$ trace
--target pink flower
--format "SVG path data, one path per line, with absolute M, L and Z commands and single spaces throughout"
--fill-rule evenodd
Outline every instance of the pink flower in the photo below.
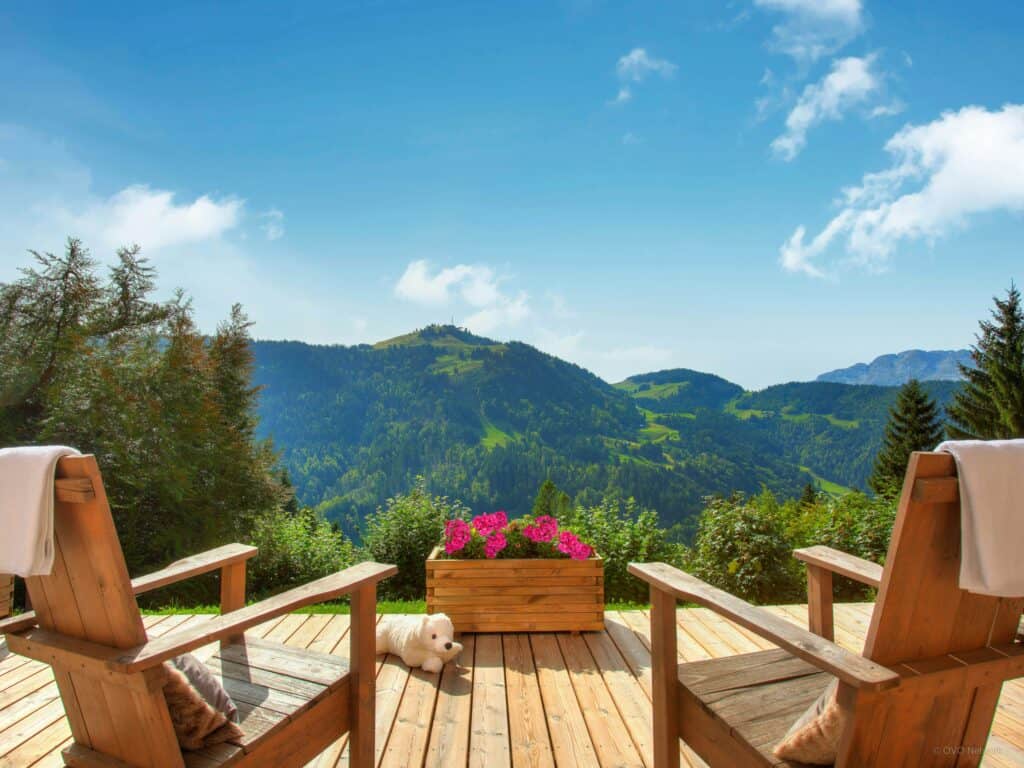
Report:
M 469 525 L 463 520 L 456 519 L 447 522 L 445 526 L 445 550 L 448 555 L 461 550 L 471 541 L 471 531 Z
M 473 526 L 477 533 L 486 538 L 494 531 L 498 531 L 506 527 L 508 523 L 507 517 L 505 511 L 498 511 L 491 514 L 484 514 L 474 517 L 472 522 Z
M 564 554 L 569 555 L 572 559 L 581 560 L 589 558 L 593 552 L 592 548 L 578 539 L 576 535 L 568 531 L 563 531 L 559 536 L 558 550 Z
M 523 535 L 530 540 L 536 543 L 542 543 L 551 541 L 557 533 L 558 524 L 556 520 L 550 516 L 544 515 L 538 517 L 534 522 L 523 527 Z
M 485 556 L 489 559 L 494 559 L 500 551 L 502 551 L 507 545 L 507 540 L 504 534 L 500 532 L 494 532 L 487 540 L 485 546 Z

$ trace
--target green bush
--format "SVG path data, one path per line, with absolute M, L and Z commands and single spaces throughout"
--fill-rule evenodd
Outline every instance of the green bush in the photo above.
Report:
M 389 498 L 384 506 L 366 518 L 363 542 L 366 557 L 378 562 L 398 565 L 399 573 L 380 583 L 380 595 L 385 598 L 404 599 L 421 599 L 425 593 L 425 561 L 432 549 L 442 541 L 445 521 L 455 518 L 467 519 L 470 511 L 458 501 L 450 501 L 447 497 L 431 495 L 427 490 L 424 478 L 418 476 L 410 493 Z
M 895 502 L 883 497 L 870 497 L 857 491 L 837 498 L 822 494 L 780 503 L 769 490 L 753 497 L 737 494 L 727 499 L 710 498 L 700 516 L 694 548 L 688 553 L 687 566 L 695 575 L 734 594 L 762 604 L 806 600 L 806 576 L 804 567 L 790 555 L 793 549 L 822 544 L 881 564 L 884 560 L 895 516 Z M 838 576 L 834 581 L 835 598 L 843 600 L 858 600 L 870 597 L 870 588 Z
M 787 602 L 799 598 L 803 591 L 801 570 L 791 554 L 792 542 L 787 536 L 783 511 L 773 494 L 766 490 L 754 497 L 736 494 L 729 498 L 710 498 L 700 516 L 695 544 L 688 560 L 688 569 L 698 577 L 739 597 L 758 604 Z
M 308 582 L 348 567 L 357 559 L 353 545 L 337 528 L 312 509 L 303 509 L 292 512 L 282 509 L 262 516 L 255 521 L 250 542 L 259 548 L 259 554 L 248 563 L 249 596 L 257 598 Z
M 640 508 L 632 497 L 624 501 L 616 495 L 610 495 L 595 506 L 578 506 L 562 512 L 559 522 L 596 550 L 604 560 L 605 601 L 629 601 L 646 602 L 649 594 L 647 585 L 627 572 L 629 562 L 663 562 L 682 567 L 684 549 L 681 545 L 669 542 L 668 531 L 659 526 L 657 512 Z

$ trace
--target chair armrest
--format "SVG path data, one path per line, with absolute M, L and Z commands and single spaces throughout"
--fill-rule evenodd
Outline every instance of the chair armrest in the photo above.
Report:
M 237 543 L 233 543 L 182 559 L 154 573 L 132 579 L 132 587 L 135 595 L 151 591 L 164 586 L 248 560 L 258 554 L 258 548 Z
M 663 563 L 638 564 L 632 563 L 627 567 L 630 573 L 648 583 L 654 588 L 683 600 L 697 603 L 731 620 L 856 688 L 867 690 L 882 690 L 898 685 L 901 677 L 896 672 L 844 649 L 767 611 L 751 605 L 690 575 Z
M 883 572 L 882 566 L 859 557 L 825 546 L 814 546 L 807 548 L 793 550 L 794 557 L 810 565 L 822 568 L 836 574 L 841 575 L 875 588 L 879 587 Z
M 235 543 L 226 545 L 177 561 L 158 571 L 132 579 L 131 583 L 134 595 L 142 594 L 182 580 L 247 561 L 258 554 L 258 548 Z M 28 611 L 0 621 L 0 634 L 23 632 L 37 624 L 35 611 Z
M 197 625 L 165 635 L 134 648 L 124 650 L 115 658 L 107 660 L 110 667 L 121 672 L 140 671 L 209 643 L 226 638 L 240 635 L 249 629 L 268 620 L 305 606 L 333 599 L 376 583 L 397 573 L 397 566 L 364 562 L 330 575 Z

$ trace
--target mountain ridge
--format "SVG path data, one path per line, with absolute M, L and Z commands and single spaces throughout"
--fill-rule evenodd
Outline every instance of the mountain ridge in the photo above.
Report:
M 273 438 L 302 503 L 317 506 L 332 519 L 352 527 L 390 496 L 407 491 L 419 474 L 425 477 L 432 491 L 461 499 L 477 512 L 502 508 L 517 515 L 528 511 L 539 484 L 549 477 L 581 503 L 595 503 L 609 491 L 635 497 L 641 504 L 658 510 L 664 523 L 690 523 L 707 495 L 758 491 L 764 486 L 785 497 L 797 495 L 808 481 L 832 490 L 864 485 L 897 389 L 825 382 L 789 383 L 751 392 L 714 374 L 679 368 L 639 374 L 612 385 L 581 367 L 516 341 L 498 342 L 449 326 L 431 326 L 372 345 L 318 346 L 295 342 L 254 341 L 254 382 L 261 387 L 259 436 Z M 928 382 L 928 390 L 944 405 L 958 385 L 950 382 Z
M 899 386 L 912 379 L 924 381 L 943 380 L 958 381 L 963 379 L 958 366 L 962 364 L 973 367 L 969 350 L 928 350 L 912 349 L 878 356 L 869 363 L 859 363 L 843 368 L 833 370 L 819 375 L 815 381 L 890 386 Z

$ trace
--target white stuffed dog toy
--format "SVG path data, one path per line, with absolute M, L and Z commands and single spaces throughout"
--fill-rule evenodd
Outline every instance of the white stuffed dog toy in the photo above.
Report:
M 463 646 L 453 640 L 454 627 L 450 619 L 443 613 L 421 616 L 387 616 L 381 620 L 376 629 L 376 650 L 378 654 L 389 653 L 399 656 L 408 667 L 421 667 L 424 671 L 435 673 L 440 671 L 445 663 L 453 659 L 463 650 Z

